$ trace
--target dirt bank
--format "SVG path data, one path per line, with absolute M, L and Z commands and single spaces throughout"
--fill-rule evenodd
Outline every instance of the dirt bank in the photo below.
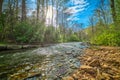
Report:
M 85 50 L 85 54 L 84 54 L 81 56 L 79 58 L 81 62 L 81 64 L 80 68 L 75 71 L 71 74 L 69 75 L 71 76 L 64 77 L 63 80 L 120 80 L 120 47 L 105 47 L 101 46 L 103 47 L 92 47 Z

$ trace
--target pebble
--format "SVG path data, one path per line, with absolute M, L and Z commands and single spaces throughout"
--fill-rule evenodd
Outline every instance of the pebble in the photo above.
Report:
M 32 67 L 29 66 L 25 67 L 25 70 L 30 70 L 31 68 Z

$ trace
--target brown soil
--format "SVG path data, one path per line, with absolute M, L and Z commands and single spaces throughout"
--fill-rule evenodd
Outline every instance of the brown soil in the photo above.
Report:
M 82 65 L 81 65 L 79 69 L 78 69 L 69 76 L 63 78 L 63 80 L 120 80 L 120 47 L 107 47 L 101 46 L 103 47 L 92 47 L 85 50 L 85 54 L 79 57 L 77 58 L 79 58 Z

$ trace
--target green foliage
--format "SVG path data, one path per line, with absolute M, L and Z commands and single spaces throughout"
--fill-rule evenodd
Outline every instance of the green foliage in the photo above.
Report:
M 44 36 L 46 28 L 46 26 L 42 23 L 37 23 L 31 26 L 33 31 L 32 30 L 33 36 L 31 36 L 31 38 L 30 42 L 44 42 Z
M 41 6 L 37 6 L 37 12 L 32 11 L 32 15 L 26 15 L 28 14 L 28 10 L 27 9 L 29 6 L 25 6 L 27 7 L 23 6 L 24 5 L 28 4 L 26 3 L 19 2 L 18 0 L 14 2 L 11 1 L 7 2 L 5 0 L 5 4 L 1 5 L 6 7 L 8 8 L 3 8 L 2 12 L 0 16 L 0 41 L 3 42 L 18 43 L 53 43 L 62 42 L 75 41 L 79 41 L 78 35 L 73 33 L 73 30 L 68 28 L 69 27 L 65 26 L 66 24 L 63 19 L 65 19 L 65 17 L 59 18 L 60 16 L 57 16 L 56 21 L 57 24 L 55 25 L 59 25 L 59 27 L 55 27 L 52 25 L 56 23 L 53 23 L 53 21 L 54 17 L 50 17 L 52 18 L 50 22 L 52 22 L 52 24 L 48 26 L 46 26 L 46 18 L 45 18 L 47 13 L 42 10 L 42 12 L 41 12 L 38 10 L 44 8 L 44 7 L 49 1 L 44 2 L 43 0 L 41 4 L 39 1 L 39 0 L 37 5 L 42 4 Z M 64 8 L 63 4 L 68 2 L 69 0 L 62 1 L 62 2 L 59 0 L 58 0 L 56 4 L 56 7 L 63 7 L 63 11 L 64 9 Z M 58 11 L 58 14 L 63 14 L 63 12 Z M 60 21 L 57 20 L 60 19 L 62 22 L 62 24 L 59 24 Z M 59 3 L 58 5 L 59 1 L 61 2 L 60 5 Z
M 64 37 L 61 33 L 58 38 L 58 42 L 64 42 L 64 38 L 63 40 Z
M 26 43 L 24 42 L 29 42 L 30 41 L 32 36 L 33 36 L 33 32 L 32 34 L 33 30 L 32 27 L 29 23 L 25 22 L 21 22 L 23 23 L 19 23 L 15 26 L 14 31 L 14 36 L 17 42 Z
M 115 26 L 113 25 L 109 25 L 109 28 L 108 29 L 104 29 L 104 31 L 100 33 L 99 34 L 94 36 L 94 37 L 91 38 L 91 43 L 99 45 L 112 46 L 120 46 L 120 31 L 117 31 L 116 33 Z M 97 34 L 97 33 L 96 32 L 96 34 Z
M 5 28 L 5 21 L 6 17 L 5 19 L 6 15 L 7 14 L 1 14 L 0 17 L 0 37 L 2 40 L 3 34 L 6 34 L 4 33 L 3 33 Z
M 78 35 L 72 34 L 68 40 L 68 41 L 73 42 L 71 41 L 76 42 L 80 41 L 78 37 L 76 36 Z

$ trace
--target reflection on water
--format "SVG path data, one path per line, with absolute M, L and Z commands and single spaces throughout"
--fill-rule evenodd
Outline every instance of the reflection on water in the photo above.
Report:
M 32 50 L 12 52 L 4 52 L 0 53 L 0 79 L 7 80 L 5 79 L 14 80 L 22 79 L 29 80 L 43 80 L 47 79 L 48 80 L 52 80 L 56 79 L 58 80 L 62 78 L 63 76 L 67 76 L 68 74 L 72 73 L 72 71 L 80 66 L 80 62 L 79 61 L 76 57 L 80 55 L 82 52 L 83 48 L 85 48 L 86 47 L 80 44 L 82 43 L 61 43 L 63 44 L 59 44 L 52 46 L 41 48 L 36 49 Z

